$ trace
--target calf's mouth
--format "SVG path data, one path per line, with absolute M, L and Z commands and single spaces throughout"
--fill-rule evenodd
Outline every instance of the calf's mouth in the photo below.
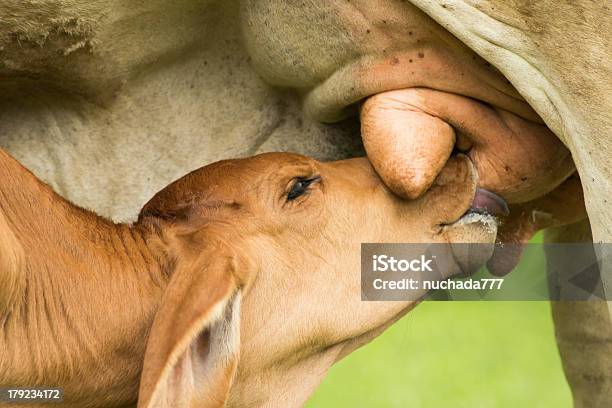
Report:
M 449 244 L 454 259 L 464 276 L 471 275 L 486 264 L 493 256 L 498 229 L 499 217 L 509 215 L 509 209 L 508 205 L 503 198 L 492 192 L 482 188 L 477 187 L 478 173 L 475 166 L 470 166 L 474 176 L 472 187 L 474 192 L 469 209 L 454 222 L 444 227 L 444 233 Z M 469 184 L 466 188 L 470 188 Z

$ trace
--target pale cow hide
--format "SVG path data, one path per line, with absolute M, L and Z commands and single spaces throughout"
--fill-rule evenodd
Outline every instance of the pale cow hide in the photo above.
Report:
M 69 200 L 116 220 L 130 220 L 153 193 L 186 172 L 217 160 L 276 150 L 294 151 L 324 159 L 346 157 L 361 152 L 356 102 L 380 91 L 411 85 L 402 82 L 381 84 L 375 71 L 366 82 L 355 81 L 345 66 L 354 61 L 375 62 L 378 57 L 404 51 L 405 38 L 391 35 L 382 46 L 373 39 L 375 29 L 401 28 L 419 20 L 463 57 L 475 61 L 465 77 L 465 94 L 528 116 L 532 107 L 571 151 L 584 185 L 588 211 L 595 241 L 612 242 L 612 205 L 612 172 L 609 159 L 612 149 L 607 141 L 611 129 L 612 93 L 610 54 L 611 14 L 606 3 L 572 2 L 433 1 L 301 2 L 166 2 L 159 0 L 127 4 L 117 1 L 103 3 L 72 0 L 35 0 L 15 2 L 2 0 L 0 10 L 0 144 Z M 578 406 L 596 393 L 600 406 L 609 406 L 611 359 L 603 348 L 596 352 L 600 371 L 590 386 L 580 387 L 575 399 Z M 583 324 L 570 336 L 558 331 L 562 343 L 609 326 L 609 318 Z M 611 265 L 602 265 L 608 293 L 612 292 Z M 435 72 L 423 86 L 435 87 L 447 79 Z M 500 95 L 478 88 L 478 81 L 493 83 Z M 574 369 L 566 367 L 572 385 Z M 566 321 L 580 318 L 564 313 Z M 580 357 L 580 346 L 571 351 Z

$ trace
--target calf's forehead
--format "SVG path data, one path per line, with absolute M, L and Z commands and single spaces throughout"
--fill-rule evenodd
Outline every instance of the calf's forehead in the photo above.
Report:
M 267 153 L 243 159 L 226 160 L 211 164 L 187 176 L 192 188 L 196 189 L 229 188 L 241 187 L 246 183 L 252 184 L 261 181 L 279 179 L 284 176 L 293 177 L 298 177 L 309 172 L 315 172 L 317 167 L 316 161 L 307 157 L 291 153 Z
M 301 155 L 286 153 L 269 153 L 243 159 L 236 159 L 220 161 L 196 170 L 175 181 L 159 192 L 143 207 L 143 213 L 164 213 L 188 206 L 208 202 L 234 200 L 238 200 L 263 193 L 266 188 L 273 190 L 276 182 L 284 178 L 298 177 L 316 171 L 315 161 Z

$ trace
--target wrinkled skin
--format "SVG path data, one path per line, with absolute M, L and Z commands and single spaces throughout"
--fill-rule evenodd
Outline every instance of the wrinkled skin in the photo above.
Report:
M 569 152 L 561 142 L 545 125 L 526 120 L 512 113 L 455 94 L 422 88 L 412 88 L 403 90 L 383 92 L 367 99 L 361 111 L 362 136 L 366 150 L 379 174 L 392 189 L 401 196 L 414 200 L 428 188 L 454 149 L 466 152 L 476 165 L 479 173 L 479 186 L 497 194 L 514 206 L 504 219 L 504 230 L 499 239 L 502 243 L 525 243 L 539 230 L 551 225 L 571 223 L 585 217 L 582 201 L 582 194 L 577 177 L 575 188 L 554 190 L 574 172 L 574 165 Z M 502 275 L 511 271 L 519 260 L 518 254 L 504 254 L 501 248 L 489 265 L 491 272 Z M 535 201 L 554 191 L 557 199 L 554 205 L 545 206 Z M 571 207 L 573 211 L 561 210 L 560 206 Z M 517 246 L 509 246 L 504 251 L 510 251 Z
M 241 3 L 240 16 L 237 2 L 181 2 L 170 7 L 168 2 L 154 1 L 126 6 L 120 2 L 94 3 L 49 0 L 32 3 L 0 2 L 0 143 L 67 198 L 118 220 L 133 219 L 148 196 L 186 171 L 215 160 L 273 150 L 293 150 L 323 159 L 346 157 L 360 151 L 355 118 L 332 125 L 319 124 L 357 115 L 362 101 L 382 92 L 422 87 L 485 102 L 498 112 L 519 117 L 526 125 L 536 127 L 540 120 L 533 109 L 570 151 L 585 188 L 585 197 L 595 241 L 612 242 L 609 198 L 612 194 L 609 145 L 611 100 L 609 55 L 611 14 L 605 3 L 540 1 L 536 4 L 499 1 L 468 2 L 415 0 L 411 3 L 389 1 L 311 4 L 259 1 Z M 479 140 L 502 141 L 499 134 L 461 139 L 468 146 Z M 442 154 L 424 179 L 428 180 L 445 158 Z M 612 275 L 604 263 L 604 279 Z
M 369 156 L 376 162 L 378 172 L 399 195 L 414 199 L 427 189 L 454 149 L 466 152 L 476 165 L 480 176 L 479 185 L 498 194 L 509 203 L 522 203 L 536 199 L 551 191 L 574 172 L 574 166 L 569 152 L 557 137 L 542 124 L 526 120 L 510 112 L 487 106 L 472 99 L 450 93 L 421 88 L 413 88 L 404 90 L 383 92 L 367 99 L 361 112 L 364 143 Z

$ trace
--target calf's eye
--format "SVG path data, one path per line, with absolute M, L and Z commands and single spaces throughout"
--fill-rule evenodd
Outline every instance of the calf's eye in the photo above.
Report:
M 287 200 L 290 201 L 294 200 L 299 197 L 303 195 L 308 191 L 310 186 L 314 183 L 320 180 L 319 175 L 314 177 L 307 178 L 299 177 L 301 178 L 296 178 L 287 194 Z

